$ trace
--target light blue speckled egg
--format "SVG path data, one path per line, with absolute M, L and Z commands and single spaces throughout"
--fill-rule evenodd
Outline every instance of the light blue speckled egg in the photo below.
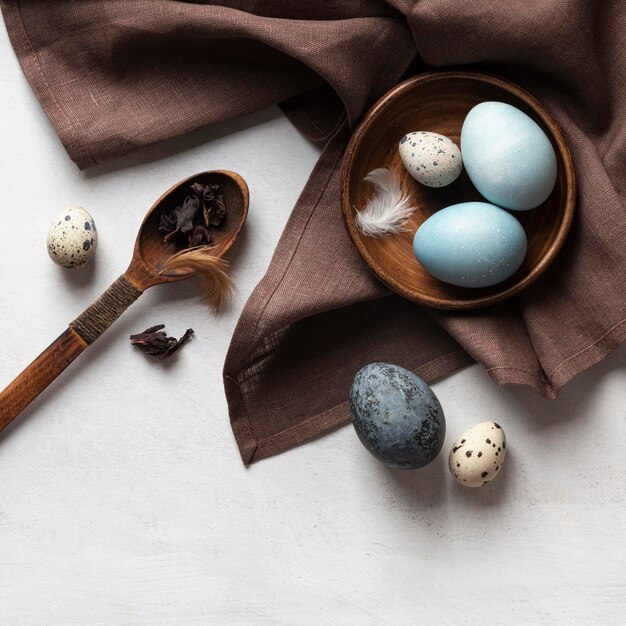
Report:
M 537 207 L 548 198 L 556 182 L 557 170 L 556 156 L 551 142 L 537 123 L 519 109 L 501 102 L 483 102 L 471 109 L 464 122 L 461 133 L 461 148 L 463 163 L 474 186 L 489 202 L 511 210 L 528 210 Z
M 491 204 L 480 202 L 466 202 L 447 207 L 434 214 L 423 223 L 415 234 L 413 245 L 416 258 L 429 273 L 442 281 L 459 286 L 477 288 L 491 286 L 508 279 L 520 266 L 526 254 L 527 240 L 523 227 L 515 217 L 506 211 Z

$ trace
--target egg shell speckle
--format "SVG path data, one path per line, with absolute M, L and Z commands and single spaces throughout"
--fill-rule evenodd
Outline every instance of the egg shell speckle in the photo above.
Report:
M 415 374 L 399 366 L 385 363 L 371 363 L 363 368 L 356 374 L 350 392 L 350 411 L 358 437 L 369 452 L 389 466 L 400 469 L 417 469 L 433 461 L 440 451 L 445 437 L 445 418 L 441 405 L 431 388 Z
M 503 102 L 483 102 L 471 109 L 464 122 L 461 133 L 461 145 L 465 169 L 475 187 L 489 202 L 510 210 L 529 210 L 538 206 L 548 198 L 554 188 L 557 176 L 557 161 L 555 152 L 550 140 L 542 129 L 533 119 L 517 108 Z
M 464 432 L 454 444 L 449 456 L 449 468 L 456 481 L 463 486 L 475 488 L 487 484 L 497 476 L 501 469 L 506 456 L 506 439 L 503 429 L 495 422 L 481 422 Z
M 462 163 L 461 152 L 455 143 L 446 136 L 435 133 L 423 131 L 415 131 L 407 134 L 402 137 L 399 144 L 399 153 L 404 166 L 412 177 L 425 186 L 437 188 L 447 186 L 457 179 L 462 169 Z
M 58 265 L 67 269 L 80 269 L 89 263 L 96 252 L 98 241 L 98 235 L 95 223 L 91 215 L 84 208 L 77 206 L 70 206 L 62 211 L 51 224 L 47 239 L 47 248 L 50 258 Z
M 420 226 L 415 235 L 413 244 L 415 257 L 429 273 L 440 280 L 455 285 L 473 288 L 492 286 L 505 280 L 515 273 L 524 260 L 527 248 L 527 239 L 523 227 L 513 215 L 496 206 L 480 202 L 467 202 L 450 206 L 435 213 Z

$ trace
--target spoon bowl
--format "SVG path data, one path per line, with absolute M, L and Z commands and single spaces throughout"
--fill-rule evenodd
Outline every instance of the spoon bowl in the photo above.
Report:
M 237 238 L 247 218 L 249 202 L 249 191 L 245 180 L 237 173 L 225 170 L 215 170 L 198 173 L 183 180 L 174 185 L 158 198 L 146 215 L 139 231 L 136 241 L 132 261 L 125 275 L 132 277 L 133 282 L 144 289 L 154 285 L 178 281 L 193 275 L 181 272 L 162 274 L 162 270 L 167 260 L 179 250 L 174 241 L 165 242 L 163 233 L 159 231 L 161 216 L 170 212 L 182 203 L 190 192 L 190 187 L 193 183 L 208 184 L 220 184 L 225 204 L 228 208 L 226 217 L 218 229 L 214 230 L 214 241 L 211 248 L 212 254 L 221 257 L 228 251 Z
M 221 257 L 230 249 L 241 231 L 248 215 L 249 193 L 245 180 L 236 173 L 223 170 L 203 172 L 187 178 L 170 188 L 155 202 L 146 215 L 138 233 L 131 262 L 126 272 L 121 276 L 89 307 L 42 353 L 0 394 L 0 431 L 4 428 L 62 372 L 73 360 L 106 331 L 121 314 L 148 288 L 158 284 L 175 282 L 189 277 L 194 274 L 181 272 L 164 275 L 162 270 L 167 260 L 179 250 L 173 242 L 165 242 L 163 233 L 158 231 L 162 215 L 171 211 L 183 201 L 190 192 L 190 185 L 196 182 L 204 184 L 220 184 L 227 210 L 224 222 L 212 233 L 215 238 L 211 248 L 211 254 Z

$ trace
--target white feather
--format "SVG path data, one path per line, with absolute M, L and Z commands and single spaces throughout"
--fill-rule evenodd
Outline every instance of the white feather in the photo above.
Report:
M 368 201 L 362 211 L 356 211 L 356 225 L 363 234 L 373 237 L 383 237 L 391 234 L 395 234 L 405 231 L 404 224 L 411 215 L 415 209 L 410 205 L 410 197 L 402 192 L 399 174 L 393 170 L 388 168 L 380 168 L 372 171 L 364 178 L 364 182 L 371 182 L 375 188 L 374 194 Z

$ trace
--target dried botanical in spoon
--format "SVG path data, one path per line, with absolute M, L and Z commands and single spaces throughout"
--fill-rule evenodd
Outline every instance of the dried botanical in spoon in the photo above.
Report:
M 148 328 L 142 333 L 135 334 L 130 336 L 131 344 L 137 347 L 146 354 L 162 359 L 168 358 L 174 354 L 194 333 L 193 329 L 188 329 L 179 340 L 169 336 L 161 330 L 166 326 L 162 324 Z
M 185 247 L 190 248 L 212 244 L 212 239 L 210 229 L 220 227 L 226 215 L 226 207 L 220 185 L 216 184 L 205 185 L 198 183 L 194 183 L 190 186 L 191 194 L 186 197 L 183 202 L 172 211 L 161 216 L 159 231 L 165 235 L 164 241 L 184 242 L 184 235 L 187 239 Z
M 210 245 L 213 240 L 211 231 L 220 227 L 226 216 L 226 208 L 221 187 L 217 184 L 204 185 L 196 182 L 190 186 L 191 192 L 174 210 L 161 216 L 159 231 L 165 235 L 164 240 L 181 244 L 181 250 L 169 258 L 161 271 L 161 275 L 171 275 L 176 273 L 195 274 L 200 278 L 202 295 L 214 311 L 218 311 L 233 291 L 233 284 L 227 273 L 228 262 L 215 255 Z

